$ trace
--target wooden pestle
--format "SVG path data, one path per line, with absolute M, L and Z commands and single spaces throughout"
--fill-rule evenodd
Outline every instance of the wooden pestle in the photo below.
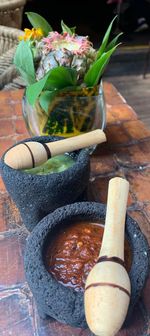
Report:
M 17 145 L 9 150 L 5 155 L 4 160 L 7 165 L 14 169 L 27 169 L 32 168 L 41 164 L 48 160 L 51 157 L 68 152 L 71 152 L 80 149 L 99 144 L 106 141 L 105 133 L 102 130 L 98 129 L 93 131 L 80 135 L 57 141 L 46 143 L 34 142 L 36 141 L 27 142 Z
M 98 336 L 114 336 L 120 329 L 126 317 L 130 300 L 131 287 L 129 277 L 124 265 L 124 239 L 126 207 L 127 203 L 129 187 L 128 181 L 119 177 L 111 179 L 109 183 L 107 206 L 105 225 L 101 249 L 97 263 L 92 269 L 89 274 L 86 281 L 84 300 L 86 320 L 89 327 L 94 334 Z

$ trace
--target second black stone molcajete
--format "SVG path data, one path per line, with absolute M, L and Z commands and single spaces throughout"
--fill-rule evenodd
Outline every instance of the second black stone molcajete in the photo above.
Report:
M 19 210 L 24 223 L 28 230 L 31 231 L 41 219 L 59 207 L 68 204 L 73 203 L 81 197 L 82 201 L 82 195 L 86 189 L 88 184 L 90 172 L 90 162 L 88 149 L 83 149 L 70 154 L 75 161 L 73 166 L 62 172 L 44 175 L 32 175 L 19 170 L 13 169 L 6 165 L 4 161 L 4 154 L 1 161 L 1 167 L 2 177 L 8 192 L 17 206 Z M 60 140 L 60 137 L 36 137 L 25 140 L 19 143 L 30 141 L 37 141 L 43 143 Z
M 25 255 L 25 267 L 26 277 L 32 292 L 35 298 L 39 312 L 42 317 L 50 316 L 63 323 L 78 327 L 87 327 L 85 319 L 84 308 L 84 301 L 83 292 L 78 292 L 71 288 L 65 286 L 54 278 L 46 269 L 44 256 L 46 244 L 53 236 L 53 232 L 62 228 L 62 225 L 68 225 L 72 222 L 77 221 L 86 221 L 97 222 L 105 219 L 105 205 L 92 202 L 79 202 L 58 209 L 51 214 L 45 217 L 37 226 L 33 231 L 30 236 L 27 243 Z M 134 307 L 138 300 L 145 283 L 149 270 L 149 249 L 148 244 L 144 236 L 140 230 L 137 224 L 131 217 L 127 216 L 126 219 L 126 236 L 131 247 L 132 255 L 132 263 L 129 275 L 131 283 L 131 298 L 126 323 L 131 315 Z

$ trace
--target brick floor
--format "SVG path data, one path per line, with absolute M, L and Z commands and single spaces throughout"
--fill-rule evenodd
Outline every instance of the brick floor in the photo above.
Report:
M 89 186 L 89 200 L 106 203 L 107 195 L 108 183 L 111 177 L 116 176 L 126 177 L 130 183 L 130 190 L 128 202 L 128 213 L 136 220 L 147 239 L 150 243 L 150 228 L 149 224 L 150 212 L 150 133 L 141 121 L 137 120 L 137 116 L 133 110 L 120 95 L 114 86 L 109 83 L 104 83 L 104 88 L 107 107 L 107 125 L 106 129 L 107 143 L 98 146 L 91 158 L 91 176 Z M 0 177 L 0 263 L 1 267 L 0 288 L 1 289 L 0 296 L 1 301 L 0 312 L 0 333 L 4 336 L 12 335 L 13 336 L 57 336 L 91 336 L 90 330 L 83 330 L 79 328 L 73 328 L 55 321 L 44 321 L 39 318 L 36 306 L 26 282 L 24 275 L 23 258 L 27 232 L 21 220 L 19 212 L 15 205 L 8 195 L 2 180 Z M 23 90 L 0 92 L 0 156 L 16 142 L 29 137 L 22 116 L 22 108 L 21 101 L 23 94 Z M 148 315 L 150 312 L 150 303 L 149 299 L 150 281 L 148 280 L 141 299 L 144 304 L 138 304 L 134 312 L 130 326 L 120 331 L 116 336 L 148 336 L 150 331 L 148 323 Z

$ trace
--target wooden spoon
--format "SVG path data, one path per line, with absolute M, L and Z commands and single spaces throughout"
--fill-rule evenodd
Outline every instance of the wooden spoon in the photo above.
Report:
M 71 152 L 80 149 L 99 144 L 106 141 L 105 133 L 102 130 L 98 129 L 93 131 L 80 135 L 57 141 L 46 143 L 34 142 L 36 141 L 27 142 L 17 145 L 10 149 L 5 155 L 4 160 L 7 165 L 14 169 L 27 169 L 32 168 L 41 164 L 46 161 L 51 157 L 67 152 Z
M 114 336 L 120 329 L 125 319 L 127 313 L 130 300 L 130 295 L 131 289 L 129 277 L 124 265 L 124 234 L 126 209 L 129 187 L 129 183 L 124 179 L 117 177 L 110 180 L 109 185 L 106 217 L 104 233 L 99 258 L 97 263 L 90 272 L 86 281 L 84 301 L 85 305 L 85 313 L 88 326 L 95 335 L 100 336 Z

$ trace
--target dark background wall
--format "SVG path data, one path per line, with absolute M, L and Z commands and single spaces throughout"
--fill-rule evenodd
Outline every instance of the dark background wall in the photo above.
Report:
M 53 29 L 60 32 L 61 31 L 60 24 L 61 18 L 69 26 L 76 26 L 76 32 L 80 35 L 88 35 L 93 42 L 94 46 L 98 46 L 109 24 L 112 19 L 116 14 L 116 5 L 107 5 L 105 0 L 76 0 L 72 1 L 66 0 L 53 1 L 47 0 L 28 0 L 27 4 L 25 5 L 24 12 L 29 11 L 34 11 L 40 14 L 48 20 L 48 22 L 52 25 Z M 137 1 L 131 2 L 133 1 L 124 0 L 121 9 L 122 8 L 118 27 L 116 21 L 113 27 L 114 32 L 116 27 L 125 33 L 124 36 L 125 36 L 133 32 L 136 27 L 136 10 L 135 6 Z M 145 16 L 150 27 L 150 1 L 144 1 Z M 30 24 L 26 17 L 24 13 L 22 28 L 30 27 Z
M 24 12 L 29 11 L 34 11 L 45 17 L 49 22 L 52 26 L 54 30 L 60 31 L 60 24 L 61 18 L 68 26 L 76 26 L 76 32 L 81 35 L 89 35 L 93 41 L 98 41 L 99 37 L 106 29 L 111 20 L 114 16 L 113 9 L 114 6 L 110 6 L 106 4 L 106 0 L 83 0 L 69 1 L 65 0 L 61 1 L 53 1 L 53 8 L 51 9 L 52 2 L 49 0 L 38 1 L 36 0 L 30 0 L 25 7 Z M 24 15 L 23 19 L 23 23 L 22 28 L 30 27 L 30 25 L 25 15 Z

